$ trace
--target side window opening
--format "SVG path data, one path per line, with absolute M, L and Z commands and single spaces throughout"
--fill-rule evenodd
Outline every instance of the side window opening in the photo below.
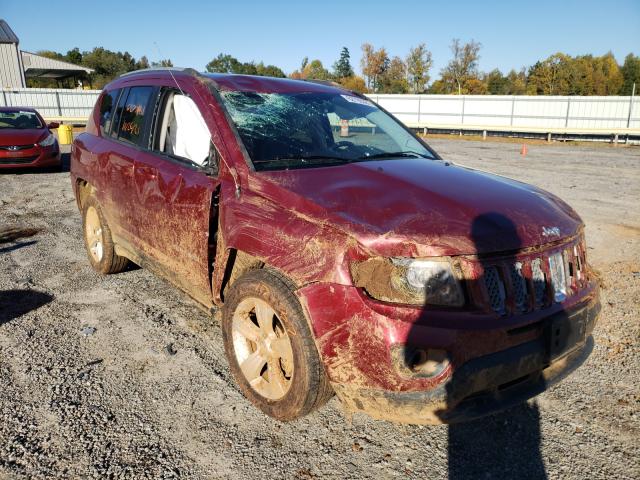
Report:
M 101 135 L 106 136 L 109 134 L 115 113 L 117 100 L 120 93 L 120 89 L 115 89 L 104 94 L 101 101 L 100 108 L 100 121 L 99 126 Z
M 142 146 L 146 132 L 146 127 L 152 115 L 153 106 L 151 101 L 154 97 L 154 88 L 149 86 L 143 86 L 141 87 L 131 87 L 127 93 L 125 102 L 122 99 L 119 101 L 116 113 L 119 117 L 119 125 L 117 129 L 117 139 L 132 144 Z
M 166 95 L 163 113 L 159 119 L 156 145 L 153 148 L 168 155 L 186 159 L 200 166 L 206 165 L 211 153 L 211 135 L 202 115 L 194 101 L 190 97 L 174 91 L 169 91 Z
M 117 137 L 120 126 L 120 120 L 125 107 L 125 103 L 128 95 L 129 89 L 124 89 L 119 97 L 117 104 L 114 109 L 113 117 L 111 121 L 111 126 L 110 131 L 105 130 L 109 136 L 115 139 Z

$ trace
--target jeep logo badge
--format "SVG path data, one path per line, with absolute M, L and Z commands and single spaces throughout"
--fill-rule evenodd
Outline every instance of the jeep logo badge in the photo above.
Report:
M 560 231 L 559 227 L 547 227 L 543 226 L 542 229 L 542 234 L 544 237 L 559 236 L 560 236 Z

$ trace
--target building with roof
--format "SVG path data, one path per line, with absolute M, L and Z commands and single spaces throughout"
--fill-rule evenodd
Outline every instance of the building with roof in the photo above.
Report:
M 19 39 L 4 19 L 0 19 L 0 88 L 26 88 L 28 78 L 48 78 L 60 81 L 70 78 L 92 73 L 92 69 L 66 62 L 52 59 L 24 51 L 19 50 Z

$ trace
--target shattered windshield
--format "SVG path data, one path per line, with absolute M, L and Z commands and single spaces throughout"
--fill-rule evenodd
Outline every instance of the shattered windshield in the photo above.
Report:
M 223 91 L 221 95 L 256 170 L 263 170 L 322 166 L 389 158 L 435 158 L 433 154 L 392 118 L 366 99 L 347 93 L 266 93 Z

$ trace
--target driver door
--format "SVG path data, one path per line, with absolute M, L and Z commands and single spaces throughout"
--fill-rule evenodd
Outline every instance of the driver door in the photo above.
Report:
M 138 154 L 134 167 L 134 185 L 136 200 L 137 235 L 141 250 L 150 267 L 176 284 L 202 303 L 211 306 L 212 302 L 210 280 L 215 243 L 213 237 L 217 228 L 217 212 L 212 202 L 219 185 L 218 179 L 207 165 L 211 150 L 211 135 L 197 107 L 191 98 L 171 88 L 164 88 L 160 91 L 153 130 L 148 148 Z

